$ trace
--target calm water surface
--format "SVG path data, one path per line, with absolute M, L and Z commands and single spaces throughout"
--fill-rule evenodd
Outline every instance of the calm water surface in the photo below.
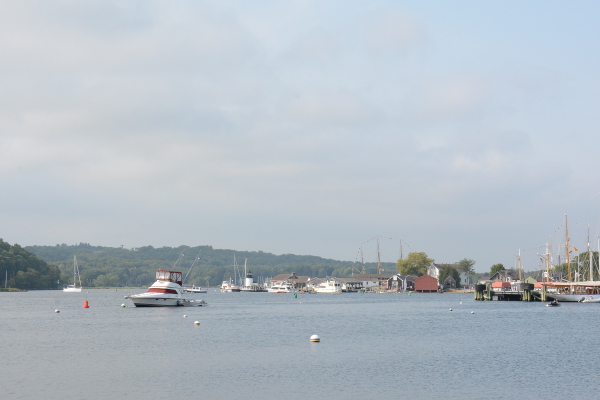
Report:
M 193 295 L 209 302 L 209 307 L 135 308 L 123 297 L 128 292 L 105 289 L 70 293 L 55 291 L 35 291 L 23 293 L 0 293 L 1 339 L 2 362 L 0 370 L 3 398 L 12 399 L 281 399 L 366 399 L 387 398 L 410 399 L 502 399 L 595 398 L 600 391 L 598 334 L 600 330 L 600 304 L 564 304 L 560 307 L 547 307 L 542 303 L 502 302 L 474 302 L 472 294 L 304 294 L 295 299 L 292 294 L 254 293 L 221 293 L 211 288 L 210 293 Z M 321 343 L 309 343 L 312 333 L 321 336 Z M 81 308 L 84 300 L 89 300 L 90 309 Z

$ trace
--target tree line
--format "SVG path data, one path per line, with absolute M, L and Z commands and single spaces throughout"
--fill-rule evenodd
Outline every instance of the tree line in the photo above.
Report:
M 133 249 L 93 246 L 87 243 L 81 243 L 77 245 L 27 246 L 26 249 L 45 261 L 57 266 L 60 271 L 60 285 L 72 284 L 73 256 L 76 256 L 83 287 L 139 287 L 148 286 L 154 282 L 155 271 L 161 269 L 182 271 L 185 276 L 194 264 L 185 282 L 186 285 L 207 286 L 218 286 L 225 280 L 231 279 L 235 281 L 242 278 L 245 260 L 247 260 L 247 267 L 253 274 L 255 281 L 265 280 L 281 273 L 287 273 L 315 277 L 349 277 L 362 272 L 364 265 L 347 261 L 340 261 L 314 256 L 289 254 L 277 255 L 260 251 L 239 251 L 224 249 L 215 249 L 211 246 L 196 246 L 160 247 L 146 246 Z M 364 270 L 368 273 L 374 273 L 378 270 L 376 263 L 365 263 Z M 395 263 L 382 263 L 383 268 L 390 273 L 395 271 Z M 234 255 L 238 267 L 234 269 Z
M 0 238 L 0 281 L 4 281 L 2 287 L 24 289 L 52 289 L 57 287 L 60 277 L 60 271 L 58 267 L 54 265 L 49 265 L 46 261 L 42 260 L 17 244 L 11 245 Z

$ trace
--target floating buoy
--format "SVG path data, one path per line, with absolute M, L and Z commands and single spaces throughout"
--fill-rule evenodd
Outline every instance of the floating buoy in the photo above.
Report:
M 474 314 L 474 311 L 471 311 L 471 314 Z
M 320 342 L 320 337 L 317 335 L 312 335 L 310 338 L 310 342 Z
M 462 305 L 464 303 L 461 301 L 462 302 L 458 303 Z
M 452 307 L 451 309 L 450 307 L 449 311 L 453 311 Z
M 126 307 L 126 305 L 125 304 L 121 304 L 121 307 Z
M 411 292 L 409 290 L 408 295 L 409 296 L 411 296 Z
M 187 318 L 187 315 L 183 315 L 183 318 Z
M 195 321 L 194 324 L 195 325 L 200 325 L 200 322 L 199 321 Z
M 61 312 L 57 309 L 53 312 L 57 313 Z
M 84 300 L 84 302 L 82 308 L 89 308 L 89 305 L 87 300 Z
M 297 298 L 297 293 L 294 293 L 294 298 Z

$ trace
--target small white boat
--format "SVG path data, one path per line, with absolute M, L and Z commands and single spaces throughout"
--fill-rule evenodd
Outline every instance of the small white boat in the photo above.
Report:
M 82 288 L 81 281 L 80 277 L 77 262 L 75 254 L 74 257 L 74 276 L 73 281 L 74 279 L 73 285 L 68 285 L 67 287 L 63 288 L 63 292 L 81 292 Z M 79 277 L 79 288 L 77 285 L 77 280 Z
M 187 299 L 182 296 L 182 273 L 178 271 L 157 270 L 156 273 L 156 282 L 144 293 L 133 295 L 125 296 L 125 298 L 130 299 L 136 307 L 159 307 L 182 306 L 206 306 L 208 304 L 202 300 Z
M 202 289 L 201 287 L 193 286 L 191 287 L 193 288 L 186 288 L 185 287 L 184 292 L 197 293 L 207 293 L 207 289 Z

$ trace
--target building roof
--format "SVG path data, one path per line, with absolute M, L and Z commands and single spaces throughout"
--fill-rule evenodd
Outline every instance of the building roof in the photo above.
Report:
M 279 274 L 274 277 L 269 281 L 273 282 L 281 282 L 286 281 L 300 283 L 305 283 L 309 280 L 309 276 L 297 276 L 294 271 L 292 274 L 287 273 L 283 274 Z
M 362 281 L 369 280 L 386 280 L 392 277 L 395 274 L 356 274 L 354 278 Z

